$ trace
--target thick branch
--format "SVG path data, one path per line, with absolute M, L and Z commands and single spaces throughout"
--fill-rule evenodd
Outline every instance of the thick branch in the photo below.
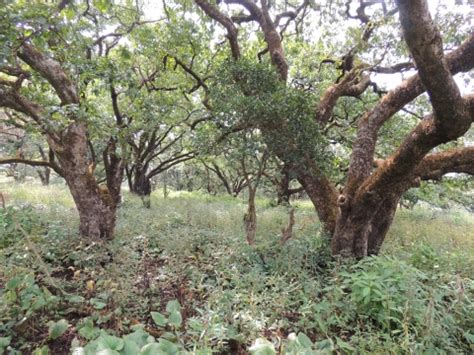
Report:
M 24 43 L 17 55 L 32 68 L 35 70 L 51 84 L 59 97 L 63 105 L 72 104 L 77 104 L 79 101 L 76 88 L 73 82 L 68 77 L 58 62 L 46 56 L 31 45 L 32 44 Z
M 232 56 L 235 60 L 240 58 L 240 50 L 238 42 L 238 31 L 231 19 L 218 10 L 217 8 L 205 0 L 195 0 L 196 4 L 210 17 L 225 27 L 227 31 L 227 36 L 231 49 Z
M 422 180 L 439 179 L 444 175 L 448 173 L 464 173 L 474 175 L 474 146 L 472 147 L 467 147 L 458 149 L 454 149 L 443 152 L 430 154 L 423 159 L 417 169 L 416 173 Z
M 359 70 L 354 69 L 340 82 L 332 85 L 323 93 L 316 112 L 316 121 L 323 127 L 328 123 L 338 99 L 342 96 L 349 96 L 356 97 L 362 94 L 366 90 L 370 83 L 370 77 L 367 75 L 363 75 L 359 80 L 358 74 Z
M 360 193 L 371 192 L 379 195 L 387 185 L 398 190 L 417 167 L 428 151 L 440 144 L 454 139 L 465 133 L 470 127 L 472 119 L 468 106 L 461 96 L 443 56 L 441 38 L 438 30 L 434 27 L 428 10 L 428 6 L 425 0 L 406 1 L 399 0 L 400 18 L 406 41 L 417 65 L 420 77 L 428 92 L 435 113 L 421 122 L 405 140 L 398 150 L 393 154 L 361 188 Z
M 381 99 L 374 108 L 364 114 L 359 123 L 357 137 L 354 143 L 352 152 L 348 179 L 345 190 L 347 194 L 352 194 L 362 181 L 370 175 L 373 158 L 379 130 L 384 123 L 407 104 L 425 91 L 419 75 L 415 75 L 401 83 L 398 87 L 392 90 Z M 445 57 L 447 63 L 452 74 L 469 71 L 474 65 L 474 33 L 459 47 Z
M 52 168 L 58 175 L 63 176 L 63 172 L 61 168 L 55 163 L 52 161 L 40 161 L 32 160 L 17 158 L 7 158 L 5 159 L 0 159 L 0 165 L 10 164 L 21 163 L 19 164 L 24 164 L 32 166 L 40 166 Z
M 434 117 L 440 128 L 446 130 L 450 137 L 455 138 L 464 133 L 467 121 L 471 121 L 465 111 L 460 92 L 451 74 L 443 54 L 443 49 L 441 35 L 435 27 L 430 15 L 427 2 L 423 0 L 410 1 L 406 0 L 398 0 L 397 2 L 400 12 L 400 21 L 402 25 L 405 40 L 413 56 L 418 69 L 418 73 L 427 91 L 435 113 Z
M 262 10 L 251 0 L 226 0 L 225 2 L 229 4 L 238 4 L 244 7 L 259 24 L 264 34 L 265 40 L 268 46 L 268 50 L 270 54 L 272 63 L 276 68 L 282 80 L 286 82 L 288 74 L 288 65 L 285 58 L 280 36 L 277 31 L 275 24 L 271 19 L 265 1 L 262 2 Z

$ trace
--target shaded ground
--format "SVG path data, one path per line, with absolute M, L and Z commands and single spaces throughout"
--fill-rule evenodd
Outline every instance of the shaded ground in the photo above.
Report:
M 322 351 L 352 352 L 356 350 L 377 353 L 388 349 L 394 353 L 439 350 L 450 352 L 468 351 L 471 338 L 474 261 L 474 217 L 463 211 L 444 211 L 422 208 L 398 213 L 383 253 L 386 257 L 373 258 L 355 266 L 335 264 L 328 258 L 324 240 L 311 206 L 306 202 L 297 203 L 295 237 L 282 247 L 278 243 L 281 228 L 287 223 L 288 209 L 271 207 L 264 199 L 258 202 L 258 245 L 256 251 L 244 244 L 242 217 L 245 210 L 245 204 L 228 197 L 211 197 L 195 193 L 176 193 L 166 200 L 155 193 L 152 198 L 152 210 L 142 209 L 140 200 L 126 194 L 118 220 L 117 239 L 107 245 L 80 243 L 75 233 L 77 217 L 71 200 L 65 188 L 0 184 L 0 190 L 8 192 L 7 205 L 17 207 L 2 215 L 4 240 L 0 256 L 0 283 L 2 287 L 0 315 L 0 333 L 10 337 L 11 345 L 25 354 L 45 345 L 55 354 L 67 353 L 71 343 L 83 345 L 96 338 L 100 329 L 119 336 L 130 333 L 133 325 L 142 325 L 147 333 L 158 339 L 164 336 L 188 350 L 207 349 L 223 353 L 246 353 L 256 338 L 266 338 L 277 351 L 284 352 L 292 346 L 290 333 L 304 333 L 313 348 Z M 151 312 L 167 313 L 167 303 L 175 300 L 179 302 L 182 321 L 179 326 L 159 326 L 152 319 Z M 68 328 L 59 338 L 51 340 L 50 321 L 67 320 Z M 17 287 L 6 287 L 16 276 L 19 280 Z M 31 282 L 25 282 L 24 275 L 31 275 Z

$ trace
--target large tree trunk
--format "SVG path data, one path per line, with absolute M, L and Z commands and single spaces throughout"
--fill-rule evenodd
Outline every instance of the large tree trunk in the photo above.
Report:
M 285 205 L 289 204 L 291 194 L 290 191 L 290 178 L 288 169 L 286 164 L 285 164 L 282 169 L 281 174 L 282 174 L 281 178 L 278 183 L 277 190 L 277 205 Z
M 142 200 L 143 206 L 147 208 L 151 208 L 151 201 L 150 197 L 152 191 L 150 178 L 147 175 L 145 170 L 135 169 L 134 175 L 133 179 L 131 192 L 139 196 Z
M 37 173 L 43 186 L 48 186 L 50 181 L 50 175 L 51 169 L 47 167 L 45 167 L 37 170 Z
M 256 240 L 255 241 L 257 223 L 257 219 L 255 201 L 256 192 L 257 188 L 254 188 L 249 185 L 248 188 L 248 206 L 246 214 L 244 216 L 244 224 L 246 235 L 246 239 L 249 245 L 254 245 Z
M 56 154 L 79 214 L 80 220 L 79 230 L 81 235 L 92 239 L 113 239 L 117 206 L 120 199 L 120 187 L 123 171 L 120 161 L 108 162 L 111 166 L 107 169 L 107 186 L 99 186 L 93 175 L 94 166 L 89 161 L 86 134 L 86 126 L 82 123 L 73 123 L 69 127 L 59 144 L 50 138 L 49 142 Z
M 120 190 L 123 173 L 123 161 L 116 153 L 115 138 L 110 138 L 106 149 L 103 153 L 107 182 L 107 186 L 99 186 L 94 177 L 95 163 L 93 153 L 89 151 L 87 127 L 85 121 L 74 116 L 73 110 L 66 109 L 66 116 L 72 123 L 54 130 L 48 119 L 49 115 L 43 107 L 23 96 L 20 92 L 21 80 L 19 85 L 6 91 L 2 88 L 0 96 L 0 106 L 7 107 L 30 117 L 38 126 L 46 137 L 51 150 L 48 165 L 58 171 L 65 179 L 76 205 L 80 219 L 80 232 L 83 236 L 94 239 L 110 239 L 114 237 L 115 213 L 120 197 Z M 18 57 L 43 78 L 53 87 L 62 106 L 79 107 L 80 102 L 77 88 L 75 83 L 63 69 L 60 63 L 39 51 L 28 41 L 24 41 L 17 53 Z M 55 155 L 58 159 L 58 165 L 52 161 Z M 120 117 L 117 117 L 117 123 L 120 127 Z
M 343 199 L 339 198 L 339 212 L 335 230 L 332 236 L 331 243 L 331 248 L 332 254 L 347 257 L 362 258 L 369 255 L 378 254 L 389 228 L 393 221 L 399 198 L 398 193 L 380 200 L 375 208 L 371 205 L 367 205 L 363 203 L 355 204 L 349 207 Z

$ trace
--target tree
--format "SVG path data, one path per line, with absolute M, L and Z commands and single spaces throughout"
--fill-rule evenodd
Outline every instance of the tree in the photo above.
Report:
M 78 210 L 80 219 L 80 235 L 95 239 L 109 239 L 113 237 L 117 207 L 120 199 L 120 189 L 123 173 L 122 145 L 116 132 L 124 125 L 120 112 L 112 110 L 116 106 L 114 101 L 112 70 L 107 70 L 113 65 L 108 56 L 124 35 L 131 32 L 139 23 L 136 9 L 123 7 L 109 16 L 104 13 L 112 9 L 100 2 L 94 7 L 88 3 L 76 6 L 69 2 L 61 3 L 60 7 L 44 4 L 27 5 L 10 1 L 0 11 L 2 19 L 2 35 L 6 44 L 1 54 L 0 77 L 0 106 L 8 110 L 12 125 L 33 129 L 45 137 L 51 151 L 50 160 L 32 161 L 15 157 L 1 160 L 0 164 L 21 163 L 52 168 L 65 179 Z M 106 184 L 100 185 L 95 175 L 96 166 L 100 163 L 104 166 Z M 114 32 L 103 34 L 103 27 L 108 24 L 116 28 Z M 92 138 L 97 138 L 95 147 L 100 147 L 101 159 L 97 158 Z M 107 94 L 110 100 L 110 106 L 102 105 Z
M 448 53 L 443 46 L 442 37 L 431 17 L 426 0 L 398 0 L 390 11 L 385 1 L 360 1 L 355 16 L 351 12 L 351 1 L 347 2 L 344 16 L 359 20 L 362 24 L 361 31 L 351 33 L 356 41 L 340 60 L 321 60 L 319 67 L 327 62 L 336 64 L 341 73 L 335 81 L 328 86 L 312 90 L 305 90 L 291 81 L 290 63 L 284 49 L 282 36 L 293 21 L 296 35 L 300 32 L 313 4 L 309 1 L 302 1 L 298 7 L 285 2 L 234 0 L 224 0 L 217 6 L 206 0 L 194 0 L 199 8 L 210 18 L 225 28 L 232 60 L 222 63 L 221 81 L 217 83 L 221 90 L 210 102 L 211 109 L 227 113 L 238 112 L 237 117 L 233 117 L 233 125 L 241 129 L 259 128 L 273 153 L 291 168 L 311 200 L 326 231 L 331 237 L 332 255 L 358 258 L 378 253 L 392 221 L 401 195 L 410 188 L 418 186 L 420 180 L 452 172 L 472 174 L 474 162 L 474 147 L 467 146 L 444 150 L 437 148 L 462 136 L 470 129 L 474 115 L 474 95 L 462 96 L 452 75 L 470 70 L 474 64 L 474 35 L 465 32 L 461 43 L 455 38 L 456 48 Z M 346 175 L 339 189 L 331 178 L 330 150 L 327 137 L 340 103 L 346 98 L 361 98 L 370 86 L 382 96 L 357 117 L 355 139 L 350 143 L 351 153 Z M 432 112 L 425 115 L 405 137 L 395 150 L 376 163 L 375 153 L 380 131 L 384 124 L 399 117 L 398 112 L 425 92 L 428 94 Z M 404 39 L 412 58 L 405 62 L 383 66 L 383 56 L 371 47 L 377 24 L 387 24 L 398 11 Z M 263 40 L 265 47 L 258 57 L 268 53 L 270 62 L 276 73 L 276 78 L 266 66 L 249 59 L 242 46 L 238 25 L 256 23 L 260 28 L 254 30 Z M 388 92 L 382 94 L 371 81 L 370 72 L 398 73 L 417 66 L 416 73 Z M 366 10 L 373 6 L 380 6 L 373 20 L 367 15 Z M 364 53 L 381 56 L 371 63 L 365 63 Z M 229 5 L 230 16 L 223 8 L 224 3 Z M 387 54 L 390 48 L 383 48 Z
M 277 195 L 276 205 L 289 205 L 291 196 L 304 191 L 304 188 L 300 186 L 292 188 L 291 183 L 294 177 L 290 168 L 287 164 L 283 163 L 276 159 L 276 164 L 279 170 L 269 173 L 265 173 L 265 175 L 270 181 L 276 189 Z
M 241 164 L 238 162 L 232 161 L 228 154 L 229 153 L 224 152 L 223 159 L 215 158 L 209 161 L 203 161 L 203 164 L 208 172 L 212 172 L 220 181 L 223 186 L 224 186 L 226 193 L 234 197 L 237 197 L 247 185 L 247 180 L 244 173 L 243 173 Z
M 198 39 L 192 36 L 193 27 L 191 22 L 171 15 L 171 8 L 168 12 L 167 21 L 137 30 L 131 37 L 132 45 L 127 49 L 128 61 L 122 63 L 121 70 L 129 72 L 126 82 L 128 87 L 116 95 L 122 94 L 121 111 L 127 121 L 127 143 L 131 149 L 125 169 L 130 191 L 142 197 L 145 206 L 150 207 L 150 196 L 152 188 L 151 180 L 171 168 L 195 157 L 197 153 L 192 144 L 193 131 L 201 119 L 202 110 L 197 109 L 196 102 L 201 102 L 200 91 L 206 92 L 207 88 L 204 79 L 196 74 L 194 59 L 198 52 L 205 51 Z M 156 37 L 163 38 L 157 47 Z M 117 84 L 124 86 L 124 79 Z M 176 32 L 176 27 L 184 30 Z
M 158 175 L 166 171 L 176 165 L 191 159 L 194 157 L 194 152 L 187 150 L 183 143 L 183 139 L 185 132 L 173 133 L 174 126 L 168 127 L 161 125 L 154 128 L 151 133 L 147 132 L 143 132 L 136 140 L 132 139 L 129 144 L 132 146 L 132 158 L 131 163 L 126 165 L 126 173 L 129 184 L 130 191 L 141 197 L 145 207 L 150 208 L 150 196 L 152 191 L 151 180 Z M 162 131 L 160 135 L 159 131 Z

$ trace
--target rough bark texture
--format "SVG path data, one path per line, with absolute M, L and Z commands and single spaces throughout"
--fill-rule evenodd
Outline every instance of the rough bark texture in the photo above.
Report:
M 281 244 L 285 244 L 287 241 L 293 237 L 293 228 L 295 223 L 295 219 L 294 214 L 295 210 L 293 207 L 290 211 L 288 224 L 284 229 L 283 227 L 281 231 L 282 233 L 280 241 Z
M 93 166 L 87 157 L 88 149 L 86 135 L 86 126 L 82 123 L 75 123 L 70 125 L 67 131 L 64 135 L 60 145 L 54 142 L 49 142 L 55 151 L 62 169 L 64 173 L 64 177 L 74 200 L 79 214 L 80 222 L 79 232 L 85 237 L 96 239 L 112 239 L 114 235 L 116 212 L 117 204 L 120 198 L 120 190 L 121 176 L 120 170 L 114 177 L 110 176 L 114 181 L 111 185 L 103 186 L 99 186 L 93 175 Z
M 257 219 L 255 201 L 256 189 L 249 186 L 248 189 L 248 202 L 247 211 L 244 216 L 244 225 L 245 229 L 246 239 L 249 245 L 254 245 L 256 240 L 255 239 L 257 224 Z
M 131 192 L 139 196 L 142 200 L 143 206 L 147 208 L 151 208 L 151 202 L 150 198 L 152 190 L 151 182 L 147 175 L 147 172 L 139 169 L 135 169 L 134 176 L 132 177 L 131 188 Z

